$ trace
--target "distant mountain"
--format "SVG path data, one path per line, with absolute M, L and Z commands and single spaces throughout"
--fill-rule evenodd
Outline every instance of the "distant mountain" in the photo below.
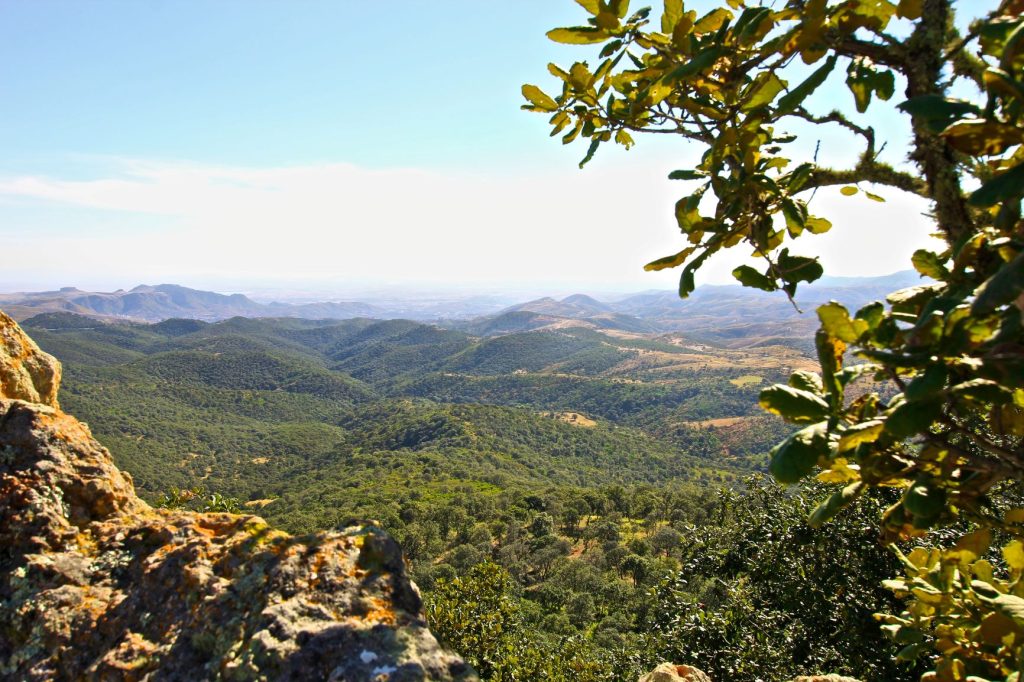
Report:
M 509 312 L 524 311 L 561 317 L 587 317 L 599 314 L 613 312 L 610 306 L 584 294 L 577 294 L 566 297 L 560 301 L 550 297 L 545 297 L 510 307 L 502 312 Z
M 293 317 L 307 319 L 344 319 L 380 316 L 382 311 L 369 304 L 354 302 L 331 302 L 300 304 L 274 303 L 258 303 L 241 294 L 226 295 L 169 284 L 156 286 L 140 285 L 128 291 L 120 290 L 113 292 L 85 292 L 72 287 L 46 292 L 0 294 L 0 305 L 17 319 L 24 319 L 46 312 L 67 312 L 107 319 L 124 319 L 155 322 L 173 318 L 185 318 L 209 321 L 215 321 L 236 317 Z
M 411 318 L 420 321 L 434 321 L 451 330 L 485 338 L 534 331 L 555 331 L 574 328 L 605 332 L 638 333 L 677 333 L 697 342 L 735 348 L 774 345 L 808 348 L 818 323 L 814 310 L 820 304 L 836 299 L 854 310 L 874 300 L 884 300 L 887 293 L 923 282 L 918 274 L 912 271 L 871 278 L 827 277 L 799 289 L 795 307 L 782 292 L 769 293 L 736 285 L 704 285 L 686 299 L 680 299 L 675 291 L 649 291 L 606 302 L 581 293 L 559 299 L 544 297 L 499 310 L 492 299 L 469 297 L 461 299 L 374 300 L 373 304 L 361 302 L 260 303 L 240 294 L 221 294 L 168 284 L 107 292 L 87 292 L 71 287 L 49 292 L 0 294 L 0 308 L 20 321 L 43 314 L 72 313 L 106 321 L 121 320 L 155 322 L 179 318 L 167 323 L 169 335 L 193 333 L 199 328 L 186 320 L 213 322 L 234 318 L 292 318 L 312 320 L 387 319 Z M 68 324 L 83 325 L 78 321 L 55 317 L 36 319 L 36 326 L 56 329 Z M 408 342 L 394 340 L 404 358 L 415 357 Z M 320 329 L 295 332 L 307 336 L 327 333 Z M 374 332 L 393 331 L 396 327 L 385 327 Z M 485 309 L 499 312 L 480 315 Z
M 866 278 L 828 277 L 799 289 L 795 305 L 781 292 L 770 293 L 735 285 L 707 285 L 700 287 L 687 299 L 680 299 L 675 291 L 649 291 L 604 303 L 584 294 L 577 294 L 558 300 L 549 296 L 510 307 L 499 314 L 451 325 L 475 335 L 490 336 L 538 330 L 573 327 L 641 333 L 668 332 L 682 333 L 692 340 L 727 347 L 748 347 L 780 344 L 808 348 L 818 323 L 814 308 L 834 299 L 855 310 L 873 300 L 883 300 L 889 292 L 922 283 L 917 272 L 907 271 L 886 276 Z

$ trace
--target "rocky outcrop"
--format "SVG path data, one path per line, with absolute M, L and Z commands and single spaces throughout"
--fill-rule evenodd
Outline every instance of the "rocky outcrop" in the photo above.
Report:
M 699 669 L 686 665 L 676 665 L 668 663 L 662 663 L 653 670 L 640 678 L 638 682 L 711 682 L 711 678 Z M 860 682 L 856 679 L 837 675 L 830 674 L 828 675 L 800 676 L 795 678 L 792 682 Z
M 639 682 L 711 682 L 710 678 L 702 671 L 691 666 L 685 665 L 676 665 L 668 663 L 662 663 L 653 670 L 640 678 Z
M 60 366 L 34 346 L 6 316 L 1 316 L 3 393 L 0 402 L 0 680 L 333 680 L 338 682 L 476 679 L 474 672 L 458 657 L 440 647 L 422 619 L 419 592 L 408 579 L 400 550 L 393 540 L 374 526 L 362 526 L 296 538 L 272 529 L 258 516 L 156 510 L 136 497 L 130 476 L 114 467 L 109 452 L 94 440 L 86 426 L 55 408 Z
M 38 347 L 9 316 L 0 311 L 0 398 L 15 399 L 57 407 L 57 393 L 61 377 L 61 367 L 55 358 L 41 351 Z

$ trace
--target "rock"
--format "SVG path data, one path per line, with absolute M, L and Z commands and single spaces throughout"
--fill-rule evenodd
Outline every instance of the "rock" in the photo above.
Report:
M 94 440 L 87 427 L 54 407 L 60 370 L 55 361 L 39 362 L 32 358 L 45 358 L 11 322 L 2 333 L 7 355 L 0 359 L 6 399 L 0 400 L 0 680 L 311 680 L 397 682 L 420 680 L 476 680 L 475 672 L 456 655 L 441 648 L 423 620 L 419 591 L 406 575 L 404 559 L 396 542 L 374 526 L 360 526 L 297 537 L 273 530 L 257 516 L 152 509 L 136 496 L 131 478 L 115 467 L 108 451 Z M 10 353 L 12 338 L 24 352 Z
M 43 352 L 39 348 L 20 328 L 12 319 L 0 310 L 0 398 L 12 399 L 58 407 L 57 394 L 61 377 L 61 366 L 55 358 Z
M 710 678 L 703 672 L 696 668 L 686 665 L 676 665 L 668 663 L 662 663 L 653 670 L 640 678 L 639 682 L 711 682 Z
M 711 678 L 699 669 L 685 665 L 676 665 L 668 663 L 662 663 L 653 670 L 640 678 L 639 682 L 711 682 Z M 829 675 L 800 676 L 791 682 L 860 682 L 853 678 L 831 674 Z

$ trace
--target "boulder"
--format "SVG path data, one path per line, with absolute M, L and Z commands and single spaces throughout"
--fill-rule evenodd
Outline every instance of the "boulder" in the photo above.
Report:
M 58 407 L 57 394 L 61 377 L 61 366 L 56 359 L 40 350 L 33 340 L 25 334 L 13 319 L 0 311 L 0 398 L 12 399 Z
M 700 670 L 691 666 L 685 665 L 678 665 L 667 663 L 662 663 L 653 670 L 640 678 L 639 682 L 712 682 L 706 674 Z

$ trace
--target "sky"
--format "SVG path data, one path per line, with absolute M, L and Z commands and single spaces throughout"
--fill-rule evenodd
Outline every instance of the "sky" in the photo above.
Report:
M 231 292 L 278 287 L 347 293 L 370 287 L 495 291 L 507 288 L 560 291 L 626 291 L 675 287 L 679 272 L 644 273 L 642 264 L 683 247 L 672 209 L 687 185 L 665 178 L 673 169 L 693 167 L 700 150 L 661 135 L 641 139 L 631 151 L 607 147 L 582 171 L 577 165 L 586 148 L 551 139 L 545 116 L 521 111 L 520 86 L 527 81 L 554 89 L 545 65 L 586 59 L 588 51 L 552 43 L 543 34 L 552 27 L 581 23 L 585 15 L 571 0 L 401 0 L 391 3 L 239 0 L 203 1 L 0 0 L 0 291 L 70 287 L 107 290 L 167 282 Z M 820 256 L 829 275 L 878 275 L 908 268 L 911 252 L 929 243 L 925 203 L 885 190 L 886 205 L 821 190 L 811 210 L 833 220 L 832 232 L 799 242 L 798 253 Z M 854 151 L 842 138 L 823 130 L 814 135 L 828 161 L 840 162 Z M 744 254 L 712 261 L 697 281 L 723 284 Z M 881 117 L 882 128 L 894 138 L 886 153 L 899 162 L 906 129 L 897 116 Z M 822 109 L 851 106 L 850 93 L 834 88 L 814 95 Z

